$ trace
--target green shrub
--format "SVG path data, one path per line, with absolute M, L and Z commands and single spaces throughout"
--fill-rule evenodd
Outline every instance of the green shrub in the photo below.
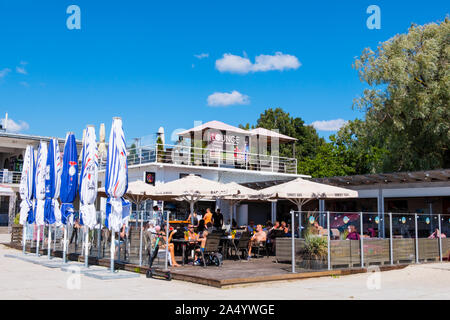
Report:
M 18 225 L 19 223 L 20 225 L 20 213 L 16 214 L 16 215 L 14 219 L 14 224 Z

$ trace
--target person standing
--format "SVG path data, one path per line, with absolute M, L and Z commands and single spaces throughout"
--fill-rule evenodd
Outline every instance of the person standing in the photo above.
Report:
M 223 216 L 220 211 L 220 209 L 219 207 L 213 215 L 212 219 L 213 221 L 213 225 L 215 230 L 222 230 L 223 224 Z
M 207 208 L 206 212 L 203 218 L 205 224 L 206 226 L 208 222 L 212 222 L 212 216 L 213 216 L 209 208 Z
M 189 222 L 193 224 L 193 226 L 198 226 L 198 225 L 200 218 L 195 211 L 192 214 L 191 213 L 187 219 Z

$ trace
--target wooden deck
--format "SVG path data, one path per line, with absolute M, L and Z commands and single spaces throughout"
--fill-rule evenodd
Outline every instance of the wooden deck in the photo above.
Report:
M 189 265 L 182 266 L 175 268 L 170 268 L 173 279 L 211 286 L 219 288 L 235 285 L 254 283 L 262 283 L 270 281 L 277 281 L 296 280 L 312 278 L 354 274 L 367 272 L 367 268 L 356 268 L 329 270 L 317 270 L 313 271 L 299 268 L 297 266 L 295 274 L 291 273 L 291 265 L 286 263 L 276 263 L 274 257 L 262 257 L 248 261 L 241 261 L 225 260 L 221 267 L 211 266 L 206 267 Z M 149 267 L 144 266 L 140 267 L 134 264 L 115 262 L 115 269 L 123 270 L 145 274 Z M 98 259 L 93 257 L 89 257 L 89 265 L 101 265 L 109 269 L 110 263 L 110 259 Z M 84 257 L 78 254 L 72 253 L 68 255 L 68 260 L 84 262 Z M 395 265 L 393 266 L 380 266 L 381 271 L 400 269 L 408 265 Z M 63 256 L 61 251 L 56 251 L 51 254 L 58 257 Z M 11 244 L 10 247 L 20 250 L 23 249 L 16 244 Z M 40 254 L 45 255 L 47 250 L 43 249 Z

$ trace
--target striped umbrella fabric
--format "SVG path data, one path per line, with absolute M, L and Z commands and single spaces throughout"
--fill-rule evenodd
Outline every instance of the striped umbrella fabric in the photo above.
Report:
M 131 206 L 130 202 L 124 199 L 123 196 L 126 192 L 128 187 L 128 178 L 127 153 L 124 133 L 122 127 L 122 120 L 119 118 L 113 118 L 113 121 L 109 140 L 107 161 L 105 179 L 105 191 L 108 198 L 106 205 L 106 216 L 105 225 L 109 228 L 116 232 L 118 232 L 124 223 L 127 223 L 130 213 Z
M 44 220 L 46 224 L 51 225 L 55 223 L 60 223 L 61 219 L 61 214 L 58 201 L 60 191 L 62 168 L 62 160 L 60 151 L 58 141 L 57 139 L 52 139 L 49 144 L 47 158 L 47 165 L 45 185 L 45 190 L 46 196 L 45 201 L 44 216 Z
M 61 222 L 65 225 L 73 222 L 73 215 L 74 211 L 73 202 L 76 196 L 78 187 L 78 162 L 76 143 L 74 133 L 68 133 L 66 137 L 63 158 L 63 165 L 61 177 L 60 199 L 62 204 L 61 207 Z
M 44 225 L 44 212 L 46 193 L 46 184 L 45 182 L 47 174 L 47 157 L 48 151 L 47 142 L 41 141 L 39 146 L 37 158 L 36 162 L 35 183 L 35 197 L 36 201 L 35 208 L 35 222 L 38 227 Z
M 34 174 L 35 169 L 34 156 L 34 148 L 29 144 L 26 149 L 23 165 L 19 190 L 20 195 L 21 199 L 20 208 L 20 224 L 23 225 L 27 222 L 32 223 L 34 222 L 33 211 L 33 196 Z
M 86 131 L 85 138 L 83 142 L 82 157 L 82 165 L 80 177 L 80 186 L 79 190 L 80 198 L 80 208 L 82 223 L 91 229 L 97 224 L 95 202 L 97 195 L 98 169 L 99 165 L 95 129 L 93 126 L 88 126 Z

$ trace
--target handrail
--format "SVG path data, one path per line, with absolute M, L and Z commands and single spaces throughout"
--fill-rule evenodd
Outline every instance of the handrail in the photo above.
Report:
M 208 166 L 225 167 L 228 169 L 240 169 L 258 171 L 266 171 L 277 173 L 284 173 L 297 174 L 297 159 L 266 154 L 258 154 L 250 152 L 236 151 L 232 149 L 217 149 L 209 147 L 204 148 L 184 145 L 158 144 L 153 144 L 127 149 L 127 157 L 129 165 L 133 165 L 149 163 L 165 163 L 190 166 Z M 105 164 L 101 164 L 102 169 Z

